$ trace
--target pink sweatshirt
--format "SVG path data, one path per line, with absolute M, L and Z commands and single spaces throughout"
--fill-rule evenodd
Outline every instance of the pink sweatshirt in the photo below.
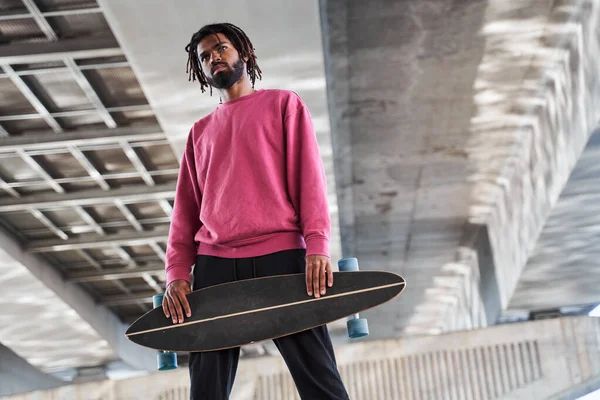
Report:
M 326 179 L 309 111 L 300 98 L 293 92 L 281 90 L 260 90 L 254 93 L 220 105 L 212 113 L 195 123 L 189 134 L 179 173 L 166 254 L 166 268 L 167 286 L 172 280 L 183 279 L 189 281 L 189 276 L 197 254 L 234 258 L 254 257 L 288 249 L 306 248 L 308 255 L 329 255 L 330 220 L 327 199 Z

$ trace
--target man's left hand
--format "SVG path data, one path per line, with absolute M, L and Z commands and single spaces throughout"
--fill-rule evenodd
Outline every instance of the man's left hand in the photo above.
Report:
M 320 255 L 310 255 L 306 257 L 306 280 L 307 292 L 309 296 L 315 295 L 315 299 L 326 293 L 326 286 L 332 287 L 333 283 L 333 273 L 330 260 L 328 257 Z

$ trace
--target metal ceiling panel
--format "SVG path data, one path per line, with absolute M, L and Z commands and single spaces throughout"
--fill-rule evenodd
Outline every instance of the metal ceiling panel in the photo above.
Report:
M 131 163 L 123 151 L 110 149 L 101 149 L 87 152 L 90 159 L 98 160 L 102 160 L 103 164 L 100 172 L 107 172 L 111 173 L 120 172 L 136 172 L 135 167 Z
M 52 165 L 52 168 L 60 172 L 60 176 L 56 177 L 66 178 L 87 176 L 86 170 L 81 165 L 74 157 L 74 156 L 67 151 L 64 152 L 51 154 L 38 157 L 38 160 L 46 165 Z
M 170 222 L 170 217 L 162 217 L 164 218 L 154 219 L 148 220 L 143 222 L 144 226 L 149 230 L 152 230 L 160 228 L 166 226 L 168 226 Z
M 120 283 L 115 284 L 115 281 L 103 281 L 99 282 L 87 283 L 88 286 L 96 293 L 98 298 L 104 298 L 105 296 L 118 295 L 122 295 L 126 293 L 130 293 L 130 291 L 124 290 L 124 286 L 126 289 L 129 285 L 121 280 Z M 136 306 L 134 312 L 139 313 L 139 308 Z
M 134 111 L 115 112 L 110 114 L 122 125 L 127 125 L 131 123 L 141 123 L 150 125 L 159 123 L 158 122 L 154 114 L 151 110 L 132 110 Z
M 3 221 L 5 223 L 15 230 L 21 231 L 26 230 L 36 230 L 45 231 L 44 236 L 40 235 L 40 238 L 47 238 L 49 232 L 47 228 L 29 212 L 17 212 L 19 213 L 4 214 L 0 217 Z
M 50 219 L 57 222 L 59 229 L 64 230 L 69 230 L 69 236 L 73 236 L 82 233 L 81 231 L 77 230 L 73 230 L 74 227 L 89 226 L 89 224 L 76 212 L 74 208 L 69 207 L 69 208 L 49 210 L 43 213 Z
M 42 132 L 48 131 L 48 124 L 41 118 L 37 118 L 35 119 L 23 119 L 19 120 L 5 121 L 1 122 L 1 126 L 12 136 L 16 136 L 21 135 L 25 133 L 29 133 Z M 2 110 L 1 106 L 0 110 Z
M 61 183 L 61 186 L 68 192 L 73 192 L 93 189 L 97 187 L 97 183 L 92 180 L 87 180 L 87 181 L 68 183 Z
M 105 223 L 116 222 L 122 222 L 126 221 L 124 217 L 117 207 L 113 204 L 108 204 L 104 205 L 98 205 L 85 208 L 95 219 L 100 220 Z M 106 230 L 114 229 L 116 227 L 105 227 Z
M 175 157 L 171 149 L 169 144 L 165 143 L 163 144 L 150 144 L 141 146 L 141 147 L 145 153 L 149 154 L 152 162 L 152 166 L 149 166 L 149 170 L 153 170 L 178 169 L 179 167 L 179 162 Z
M 99 6 L 95 0 L 36 0 L 36 4 L 37 4 L 41 11 L 45 12 L 60 11 L 82 9 L 89 8 L 93 8 Z
M 53 264 L 59 271 L 64 272 L 67 270 L 67 266 L 74 263 L 82 260 L 81 256 L 74 252 L 58 252 L 51 254 L 55 260 Z
M 32 114 L 37 113 L 35 109 L 27 99 L 9 78 L 0 78 L 0 115 L 4 116 L 18 114 Z
M 164 209 L 156 202 L 143 202 L 129 205 L 130 211 L 135 215 L 138 220 L 141 220 L 145 218 L 149 219 L 154 218 L 164 217 L 165 213 Z
M 19 192 L 21 196 L 31 196 L 38 195 L 46 193 L 57 193 L 50 187 L 49 187 L 47 182 L 36 180 L 37 181 L 26 182 L 20 182 L 21 184 L 15 190 Z
M 109 107 L 130 106 L 148 103 L 143 91 L 133 71 L 130 67 L 123 67 L 119 68 L 108 68 L 84 72 L 99 94 L 105 105 Z
M 122 279 L 121 282 L 122 282 L 128 287 L 132 289 L 132 292 L 141 291 L 146 291 L 148 290 L 148 286 L 144 280 L 141 278 L 138 277 L 134 278 L 130 278 Z
M 92 130 L 93 129 L 101 129 L 106 127 L 106 125 L 100 114 L 89 113 L 89 114 L 80 115 L 58 118 L 57 119 L 61 125 L 66 130 L 72 130 L 84 128 Z
M 65 64 L 62 61 L 59 60 L 55 61 L 51 61 L 39 63 L 20 64 L 16 64 L 12 65 L 13 69 L 19 73 L 27 73 L 30 71 L 36 71 L 46 73 L 53 73 L 52 70 L 59 68 L 65 68 Z
M 35 180 L 38 176 L 25 162 L 25 161 L 16 155 L 13 156 L 0 158 L 0 171 L 2 171 L 2 175 L 10 182 L 15 181 L 22 181 Z
M 0 15 L 20 13 L 26 13 L 27 11 L 21 0 L 3 0 L 0 4 Z
M 46 38 L 43 32 L 37 24 L 32 18 L 23 18 L 25 19 L 4 20 L 0 20 L 0 43 L 3 44 L 35 40 L 41 40 L 46 41 Z
M 93 268 L 96 269 L 99 265 L 103 270 L 106 268 L 121 268 L 128 267 L 129 263 L 119 256 L 112 249 L 110 252 L 105 249 L 88 249 L 84 252 L 88 254 L 91 259 L 95 261 L 96 267 L 87 260 L 85 267 L 80 264 L 76 263 L 67 266 L 71 271 L 76 270 L 81 270 Z
M 149 298 L 138 300 L 131 298 L 140 293 L 155 293 L 164 291 L 164 271 L 156 273 L 157 265 L 164 265 L 166 235 L 173 206 L 172 193 L 179 166 L 135 75 L 113 36 L 103 14 L 94 0 L 7 0 L 0 3 L 0 42 L 4 41 L 0 64 L 0 136 L 7 137 L 0 153 L 0 194 L 4 207 L 0 213 L 0 225 L 17 239 L 27 255 L 25 264 L 38 266 L 29 255 L 39 257 L 63 276 L 85 273 L 89 278 L 78 282 L 91 298 L 108 301 L 114 296 L 120 296 L 113 309 L 121 319 L 135 318 L 151 307 Z M 104 332 L 109 343 L 113 336 Z M 78 303 L 70 305 L 77 310 Z
M 59 38 L 66 38 L 97 35 L 100 33 L 110 34 L 110 28 L 102 13 L 91 13 L 89 14 L 79 14 L 51 17 L 47 18 L 48 21 L 57 34 Z
M 35 78 L 45 91 L 52 101 L 54 110 L 59 111 L 92 109 L 93 105 L 80 87 L 73 78 L 73 75 L 66 72 L 57 72 L 53 73 L 49 73 L 36 75 Z
M 74 273 L 87 273 L 85 274 L 95 273 L 103 277 L 106 276 L 109 278 L 102 279 L 95 277 L 89 280 L 83 279 L 82 282 L 90 282 L 120 279 L 129 276 L 133 274 L 137 276 L 139 270 L 150 269 L 156 273 L 157 265 L 154 261 L 154 256 L 147 257 L 133 258 L 133 260 L 139 267 L 133 268 L 121 258 L 116 259 L 106 259 L 98 256 L 99 252 L 97 249 L 88 249 L 84 252 L 91 257 L 93 257 L 93 263 L 87 257 L 85 261 L 71 264 L 67 266 L 71 273 L 70 275 L 74 275 Z M 162 273 L 164 273 L 163 267 L 161 266 Z
M 81 69 L 99 69 L 103 68 L 124 67 L 129 66 L 129 63 L 127 59 L 124 55 L 119 55 L 110 57 L 88 58 L 76 60 Z

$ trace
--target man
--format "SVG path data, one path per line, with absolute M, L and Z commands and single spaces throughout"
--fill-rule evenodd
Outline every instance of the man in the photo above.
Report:
M 307 296 L 321 297 L 334 282 L 329 253 L 330 221 L 327 200 L 326 180 L 309 111 L 296 93 L 279 90 L 254 90 L 255 79 L 261 76 L 253 46 L 244 32 L 231 23 L 206 25 L 193 35 L 187 47 L 189 80 L 199 80 L 202 92 L 208 87 L 218 89 L 222 101 L 212 113 L 196 122 L 190 131 L 179 174 L 167 250 L 166 270 L 167 287 L 163 303 L 165 316 L 180 324 L 191 312 L 185 295 L 191 292 L 190 279 L 191 265 L 195 264 L 193 279 L 194 290 L 231 281 L 272 275 L 305 272 Z M 325 325 L 317 328 L 274 340 L 290 371 L 302 399 L 347 399 L 348 395 L 340 378 L 331 341 Z M 212 352 L 190 353 L 191 399 L 228 399 L 235 378 L 240 348 Z

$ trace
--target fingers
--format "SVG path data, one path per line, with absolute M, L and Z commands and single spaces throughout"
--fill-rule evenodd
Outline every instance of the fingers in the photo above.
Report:
M 176 284 L 168 287 L 163 300 L 163 310 L 166 317 L 171 318 L 174 324 L 184 322 L 184 316 L 191 317 L 191 309 L 187 300 L 186 294 L 190 293 L 191 291 L 188 283 L 182 285 Z
M 176 315 L 176 310 L 172 300 L 166 293 L 165 295 L 165 299 L 167 306 L 169 317 L 167 318 L 172 318 L 173 323 L 176 323 L 177 319 Z
M 309 296 L 312 296 L 313 291 L 312 288 L 313 284 L 312 279 L 313 281 L 313 275 L 312 264 L 311 262 L 307 260 L 306 263 L 307 263 L 306 268 L 306 280 L 307 292 Z
M 319 298 L 320 296 L 320 290 L 319 285 L 320 273 L 319 268 L 317 263 L 313 263 L 312 266 L 313 273 L 312 274 L 313 278 L 312 282 L 315 298 Z
M 163 311 L 164 315 L 168 318 L 170 318 L 170 314 L 169 310 L 168 299 L 166 295 L 162 297 L 164 298 L 163 299 L 162 303 Z
M 181 292 L 177 292 L 177 295 L 180 303 L 183 307 L 183 311 L 187 317 L 191 317 L 191 311 L 186 295 L 186 294 L 187 293 L 179 291 Z M 183 319 L 179 322 L 183 322 Z
M 308 295 L 310 296 L 314 293 L 315 298 L 325 295 L 327 286 L 332 287 L 333 283 L 333 272 L 331 266 L 330 260 L 328 257 L 311 255 L 306 258 L 306 282 Z
M 322 262 L 319 262 L 319 285 L 320 295 L 325 295 L 326 293 L 326 263 Z
M 169 298 L 170 307 L 173 323 L 183 322 L 183 314 L 181 305 L 176 293 L 170 295 Z

